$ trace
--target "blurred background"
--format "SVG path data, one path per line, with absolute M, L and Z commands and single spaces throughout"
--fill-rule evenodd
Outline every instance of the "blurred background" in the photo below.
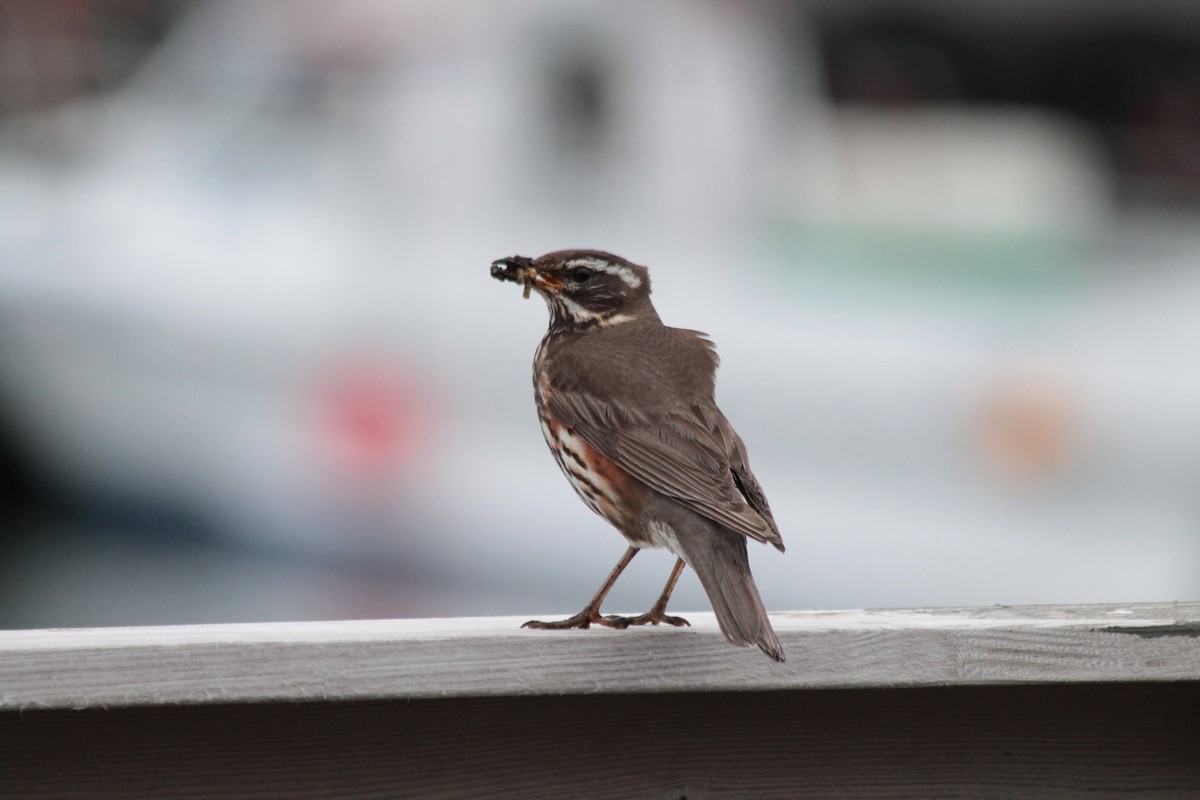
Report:
M 491 259 L 575 246 L 608 249 L 652 268 L 658 308 L 668 324 L 708 330 L 722 351 L 717 398 L 746 441 L 788 544 L 787 554 L 751 547 L 757 581 L 771 609 L 1184 600 L 1200 597 L 1200 4 L 1141 0 L 935 2 L 930 0 L 300 1 L 6 0 L 0 3 L 0 627 L 577 612 L 622 552 L 625 542 L 573 495 L 542 443 L 532 401 L 529 364 L 547 318 L 541 303 L 487 277 Z M 663 552 L 637 559 L 606 609 L 639 613 L 654 600 L 673 561 Z M 676 611 L 709 607 L 690 574 L 676 593 Z

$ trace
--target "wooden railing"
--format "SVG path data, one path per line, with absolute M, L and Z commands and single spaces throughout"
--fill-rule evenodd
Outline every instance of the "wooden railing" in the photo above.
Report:
M 1200 603 L 779 613 L 771 616 L 788 655 L 785 664 L 724 643 L 710 614 L 689 614 L 693 628 L 553 632 L 520 630 L 521 619 L 505 618 L 261 624 L 0 632 L 0 797 L 644 797 L 657 798 L 765 797 L 1200 797 Z

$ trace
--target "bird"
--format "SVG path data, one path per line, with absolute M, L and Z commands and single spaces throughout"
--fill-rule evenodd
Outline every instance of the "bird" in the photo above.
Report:
M 534 399 L 542 433 L 559 467 L 585 505 L 617 528 L 629 546 L 591 601 L 576 616 L 554 621 L 531 620 L 522 627 L 537 629 L 582 629 L 594 624 L 617 628 L 649 624 L 688 625 L 685 619 L 665 614 L 669 598 L 685 566 L 694 570 L 711 603 L 724 638 L 736 646 L 756 646 L 775 662 L 785 658 L 752 576 L 748 558 L 748 539 L 786 549 L 764 492 L 750 468 L 745 444 L 715 403 L 715 375 L 719 362 L 714 343 L 702 332 L 665 326 L 652 304 L 649 269 L 601 250 L 573 249 L 551 252 L 536 258 L 513 256 L 492 261 L 489 274 L 497 280 L 521 284 L 525 299 L 537 291 L 549 308 L 549 324 L 533 358 Z M 636 553 L 647 547 L 669 550 L 677 559 L 659 599 L 647 613 L 633 617 L 600 614 L 601 603 Z

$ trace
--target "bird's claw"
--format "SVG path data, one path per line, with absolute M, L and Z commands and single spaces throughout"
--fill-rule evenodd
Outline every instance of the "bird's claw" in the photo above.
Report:
M 625 628 L 631 626 L 668 624 L 677 627 L 690 626 L 689 622 L 684 618 L 665 614 L 661 611 L 652 611 L 636 616 L 625 616 L 609 615 L 604 618 L 612 627 Z
M 662 610 L 653 609 L 649 612 L 637 616 L 601 615 L 596 609 L 588 608 L 575 615 L 565 619 L 552 621 L 530 620 L 523 624 L 522 628 L 545 630 L 587 629 L 593 624 L 616 629 L 624 629 L 631 626 L 667 624 L 677 627 L 690 626 L 689 622 L 684 618 L 665 614 Z
M 602 625 L 608 624 L 596 609 L 590 607 L 573 616 L 565 619 L 553 621 L 530 620 L 523 624 L 521 628 L 551 630 L 587 629 L 594 623 Z

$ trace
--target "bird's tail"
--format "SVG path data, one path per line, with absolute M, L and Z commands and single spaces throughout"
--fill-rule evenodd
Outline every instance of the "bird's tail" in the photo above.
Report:
M 709 598 L 723 634 L 731 643 L 741 646 L 756 645 L 767 655 L 777 661 L 784 662 L 784 654 L 780 642 L 770 623 L 749 567 L 746 537 L 718 529 L 715 536 L 697 537 L 679 537 L 685 562 L 693 568 Z

